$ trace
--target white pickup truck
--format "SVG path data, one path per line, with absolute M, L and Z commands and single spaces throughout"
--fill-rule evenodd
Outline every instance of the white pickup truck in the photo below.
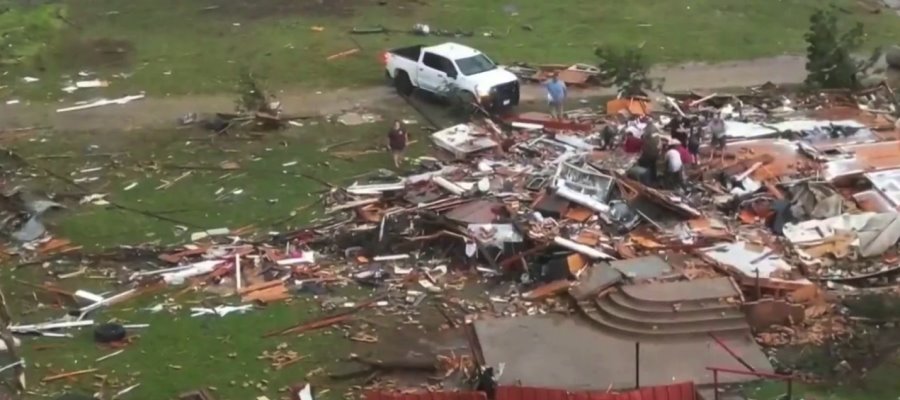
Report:
M 519 81 L 514 74 L 498 66 L 489 58 L 479 51 L 470 47 L 454 43 L 446 43 L 434 46 L 424 46 L 420 45 L 389 50 L 384 55 L 386 74 L 401 95 L 410 95 L 415 88 L 441 96 L 447 96 L 452 93 L 466 101 L 476 102 L 487 108 L 498 108 L 514 106 L 519 103 L 520 93 Z

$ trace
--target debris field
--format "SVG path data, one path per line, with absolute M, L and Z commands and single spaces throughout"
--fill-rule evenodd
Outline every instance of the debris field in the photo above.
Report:
M 900 127 L 892 88 L 883 85 L 860 92 L 829 91 L 801 95 L 766 85 L 739 93 L 671 93 L 610 100 L 604 107 L 569 110 L 561 121 L 539 112 L 483 117 L 430 133 L 434 154 L 414 160 L 411 173 L 377 170 L 346 186 L 323 182 L 322 202 L 325 212 L 306 226 L 290 232 L 261 232 L 250 226 L 191 231 L 189 243 L 176 246 L 129 246 L 112 250 L 142 259 L 103 268 L 115 283 L 100 293 L 68 285 L 68 279 L 89 273 L 82 265 L 93 257 L 42 225 L 48 211 L 65 207 L 62 201 L 35 196 L 22 187 L 3 193 L 3 229 L 10 239 L 6 256 L 51 267 L 52 280 L 31 283 L 38 303 L 58 306 L 58 319 L 14 322 L 6 311 L 1 336 L 21 390 L 59 394 L 55 383 L 101 376 L 103 357 L 82 369 L 43 374 L 16 355 L 16 348 L 35 335 L 66 339 L 74 330 L 93 330 L 93 341 L 110 348 L 108 358 L 141 346 L 140 335 L 155 326 L 104 320 L 104 309 L 155 298 L 145 312 L 168 312 L 194 318 L 240 318 L 247 313 L 265 313 L 270 305 L 308 297 L 320 305 L 319 318 L 285 322 L 282 329 L 258 333 L 273 349 L 257 356 L 279 372 L 306 358 L 282 342 L 313 331 L 333 331 L 359 346 L 380 346 L 396 328 L 374 321 L 371 316 L 393 315 L 398 324 L 417 325 L 426 309 L 441 317 L 435 331 L 454 331 L 464 338 L 466 349 L 390 359 L 354 353 L 297 379 L 297 386 L 283 389 L 284 398 L 307 400 L 329 392 L 332 382 L 353 381 L 345 395 L 370 399 L 407 399 L 414 392 L 446 391 L 448 397 L 517 399 L 539 392 L 559 397 L 695 399 L 702 388 L 765 379 L 802 379 L 774 362 L 773 349 L 796 343 L 823 343 L 852 334 L 856 324 L 837 303 L 841 297 L 897 288 L 900 271 Z M 686 144 L 696 144 L 677 180 L 642 163 L 647 143 Z M 125 398 L 140 391 L 140 376 L 101 385 L 104 398 Z M 211 399 L 227 393 L 227 388 L 207 389 L 201 382 L 181 399 Z M 576 67 L 567 69 L 566 79 L 579 80 L 590 73 Z M 253 112 L 248 121 L 280 121 L 278 116 Z M 80 199 L 84 203 L 113 204 L 99 194 Z M 234 118 L 211 129 L 220 133 L 234 128 Z M 657 147 L 659 170 L 668 168 Z

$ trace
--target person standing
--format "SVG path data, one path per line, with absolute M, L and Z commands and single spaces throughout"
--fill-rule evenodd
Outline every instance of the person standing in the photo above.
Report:
M 399 168 L 406 148 L 409 141 L 408 134 L 401 121 L 395 120 L 392 127 L 388 133 L 388 146 L 390 150 L 395 168 Z
M 564 102 L 567 96 L 567 88 L 564 82 L 560 81 L 558 77 L 558 73 L 554 72 L 551 76 L 550 80 L 545 84 L 550 108 L 550 112 L 553 117 L 561 121 L 563 118 L 563 114 Z
M 699 118 L 695 117 L 691 120 L 690 127 L 688 133 L 686 145 L 689 152 L 693 158 L 693 160 L 699 163 L 700 159 L 699 154 L 701 143 L 701 137 L 700 122 Z
M 720 114 L 716 114 L 709 123 L 708 128 L 711 134 L 712 154 L 711 160 L 715 156 L 715 152 L 718 152 L 724 158 L 724 150 L 726 146 L 727 139 L 726 138 L 726 125 Z

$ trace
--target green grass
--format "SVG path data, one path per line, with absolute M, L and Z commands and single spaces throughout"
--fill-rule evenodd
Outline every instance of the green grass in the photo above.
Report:
M 393 167 L 385 151 L 344 161 L 319 151 L 321 146 L 357 139 L 335 151 L 371 149 L 381 143 L 391 117 L 413 117 L 402 112 L 385 117 L 385 122 L 349 127 L 322 121 L 285 131 L 263 133 L 261 138 L 249 141 L 247 136 L 211 138 L 208 133 L 194 130 L 145 131 L 128 133 L 75 134 L 47 131 L 7 146 L 36 165 L 74 179 L 92 174 L 102 179 L 84 184 L 90 193 L 108 193 L 111 200 L 131 208 L 157 212 L 196 228 L 177 234 L 172 223 L 105 206 L 65 202 L 70 207 L 51 216 L 47 225 L 56 237 L 66 237 L 92 251 L 124 244 L 154 243 L 167 244 L 188 242 L 189 233 L 201 228 L 255 226 L 263 233 L 298 226 L 322 213 L 321 207 L 310 207 L 297 212 L 297 217 L 287 220 L 291 213 L 314 202 L 324 186 L 299 175 L 311 174 L 336 183 L 347 183 L 349 178 L 381 168 Z M 320 390 L 331 389 L 323 398 L 341 398 L 349 384 L 331 381 L 323 374 L 305 375 L 321 367 L 334 368 L 336 360 L 353 351 L 373 350 L 372 345 L 353 345 L 338 332 L 327 331 L 261 340 L 262 333 L 296 324 L 322 312 L 308 293 L 289 303 L 220 318 L 207 316 L 190 319 L 188 309 L 203 300 L 212 304 L 235 304 L 239 300 L 211 295 L 186 295 L 175 300 L 183 309 L 152 314 L 142 308 L 162 301 L 182 288 L 178 287 L 91 315 L 96 321 L 120 320 L 151 325 L 138 333 L 141 337 L 122 354 L 98 363 L 93 360 L 114 350 L 94 345 L 91 330 L 77 331 L 73 339 L 40 338 L 24 340 L 23 352 L 30 365 L 28 372 L 36 393 L 53 394 L 71 387 L 93 394 L 95 380 L 91 374 L 71 382 L 39 384 L 39 378 L 64 371 L 95 368 L 119 389 L 136 382 L 142 385 L 126 398 L 169 399 L 182 392 L 211 386 L 218 388 L 219 399 L 246 399 L 264 395 L 277 400 L 283 387 L 310 381 Z M 17 270 L 3 268 L 0 278 L 18 323 L 39 322 L 59 317 L 65 310 L 49 306 L 37 308 L 32 288 L 20 284 L 16 279 L 38 283 L 54 280 L 45 268 L 35 266 Z M 24 169 L 25 175 L 13 176 L 12 184 L 25 184 L 30 189 L 66 195 L 80 190 L 36 169 Z M 167 189 L 155 190 L 162 180 L 179 176 L 184 171 L 162 168 L 163 164 L 215 166 L 226 160 L 240 163 L 239 171 L 197 171 Z M 281 342 L 308 358 L 280 371 L 271 370 L 268 361 L 256 359 L 263 350 L 273 350 Z M 71 279 L 57 283 L 68 290 L 84 289 L 99 293 L 119 291 L 110 279 Z M 428 140 L 420 126 L 412 125 L 411 134 L 420 142 L 411 148 L 411 156 L 422 153 Z M 89 262 L 90 276 L 100 276 L 102 270 L 116 270 L 122 264 Z M 97 145 L 96 153 L 117 153 L 114 158 L 82 156 L 90 145 Z M 219 199 L 214 194 L 221 186 L 227 191 L 242 188 L 243 194 Z M 369 292 L 350 289 L 334 294 L 353 298 L 369 296 Z M 78 263 L 53 263 L 53 268 L 65 272 L 77 269 Z M 103 171 L 85 175 L 76 171 L 102 165 Z M 129 192 L 122 189 L 134 181 L 139 185 Z M 45 304 L 53 304 L 40 291 L 36 291 Z M 263 390 L 256 387 L 263 379 L 268 382 Z M 298 161 L 296 166 L 282 167 L 289 161 Z M 70 158 L 45 158 L 60 155 L 75 155 Z M 40 351 L 42 345 L 60 346 Z M 7 160 L 4 167 L 15 167 Z
M 114 244 L 152 242 L 169 243 L 186 241 L 191 232 L 221 227 L 236 228 L 252 224 L 265 233 L 268 229 L 282 229 L 305 222 L 321 213 L 318 207 L 310 207 L 327 187 L 304 175 L 339 183 L 346 179 L 380 168 L 393 168 L 387 152 L 363 155 L 351 160 L 338 159 L 318 150 L 323 146 L 353 139 L 357 141 L 334 150 L 339 151 L 372 149 L 381 143 L 389 125 L 385 122 L 357 127 L 346 127 L 325 122 L 313 126 L 263 134 L 260 140 L 224 137 L 214 138 L 205 132 L 189 131 L 159 131 L 128 133 L 128 139 L 116 139 L 118 133 L 90 134 L 52 134 L 41 140 L 16 144 L 16 151 L 39 167 L 67 174 L 73 179 L 92 176 L 101 177 L 99 181 L 83 184 L 89 193 L 106 193 L 116 204 L 153 213 L 178 222 L 159 219 L 111 206 L 71 204 L 75 209 L 50 216 L 49 223 L 59 235 L 70 238 L 89 248 L 103 248 Z M 47 191 L 71 194 L 80 190 L 54 178 L 27 180 L 31 187 L 37 184 Z M 123 153 L 110 157 L 43 158 L 49 156 L 81 153 L 91 145 L 98 145 L 97 153 Z M 237 162 L 241 169 L 232 171 L 186 170 L 178 167 L 217 167 L 224 161 Z M 423 150 L 428 138 L 414 125 L 413 134 L 420 142 L 412 147 L 413 155 Z M 191 174 L 166 188 L 158 188 L 166 181 L 172 181 L 187 172 Z M 102 171 L 83 174 L 77 171 L 102 166 Z M 288 222 L 291 211 L 307 210 Z M 133 183 L 138 183 L 132 190 L 124 190 Z M 180 231 L 179 225 L 188 228 L 187 232 Z
M 142 384 L 125 398 L 170 399 L 185 391 L 210 387 L 216 388 L 220 399 L 249 399 L 264 394 L 275 400 L 280 389 L 307 381 L 306 374 L 323 365 L 330 365 L 347 355 L 349 344 L 341 335 L 326 331 L 308 333 L 302 336 L 290 336 L 261 339 L 263 333 L 284 328 L 316 316 L 318 306 L 308 299 L 288 304 L 280 304 L 242 314 L 230 314 L 224 317 L 206 316 L 191 318 L 188 303 L 181 310 L 152 313 L 142 310 L 132 310 L 103 312 L 103 318 L 113 318 L 130 323 L 150 323 L 150 328 L 134 330 L 134 334 L 139 336 L 123 353 L 100 362 L 95 361 L 98 357 L 117 351 L 94 344 L 91 329 L 78 331 L 72 339 L 36 339 L 27 341 L 23 355 L 32 365 L 28 372 L 34 385 L 42 377 L 65 371 L 75 371 L 88 368 L 98 368 L 97 375 L 106 375 L 109 382 L 119 387 L 106 390 L 112 393 L 136 383 Z M 271 361 L 256 359 L 266 350 L 273 352 L 280 343 L 287 343 L 287 349 L 307 357 L 300 362 L 279 370 L 272 368 Z M 97 390 L 93 376 L 88 375 L 73 382 L 62 382 L 37 386 L 37 392 L 57 393 L 66 387 L 90 394 Z M 333 385 L 323 374 L 309 378 L 322 389 Z M 45 345 L 61 346 L 46 350 L 36 350 Z M 337 392 L 328 398 L 338 397 L 343 393 Z
M 900 398 L 900 382 L 896 379 L 900 371 L 900 354 L 895 354 L 860 378 L 839 377 L 834 380 L 819 384 L 795 384 L 793 390 L 793 399 L 818 400 L 895 400 Z M 760 400 L 778 400 L 786 391 L 786 382 L 767 382 L 758 386 L 747 388 L 743 391 L 749 399 Z M 855 370 L 855 374 L 860 372 Z
M 501 62 L 565 63 L 593 61 L 593 49 L 599 45 L 642 46 L 654 62 L 709 61 L 744 59 L 805 51 L 803 39 L 810 13 L 823 2 L 812 0 L 783 0 L 763 3 L 732 0 L 617 1 L 528 1 L 487 3 L 477 0 L 446 0 L 426 3 L 389 1 L 384 6 L 346 1 L 325 2 L 325 10 L 313 0 L 188 2 L 175 0 L 132 1 L 98 0 L 65 0 L 73 26 L 64 30 L 37 61 L 20 65 L 10 77 L 37 75 L 44 79 L 34 85 L 15 84 L 14 95 L 54 101 L 61 97 L 62 76 L 84 70 L 97 72 L 114 83 L 106 92 L 118 94 L 143 90 L 153 95 L 222 92 L 231 89 L 241 67 L 248 67 L 278 88 L 326 88 L 370 85 L 380 81 L 379 54 L 385 49 L 422 42 L 433 43 L 451 39 L 436 37 L 422 38 L 402 33 L 348 36 L 352 27 L 381 25 L 403 32 L 419 21 L 442 29 L 472 31 L 476 36 L 453 39 L 480 48 Z M 891 13 L 869 14 L 853 0 L 837 0 L 846 20 L 865 22 L 869 46 L 895 41 L 900 35 L 900 19 Z M 327 56 L 360 46 L 360 53 L 327 62 Z M 96 55 L 89 44 L 97 40 L 114 41 L 100 46 L 105 52 Z M 503 9 L 507 3 L 516 7 L 516 16 Z M 128 73 L 128 78 L 112 78 L 115 73 Z M 109 54 L 111 49 L 123 49 L 123 54 Z M 203 10 L 208 5 L 220 5 L 219 9 Z M 324 27 L 321 33 L 310 29 L 315 26 Z
M 58 5 L 44 5 L 36 7 L 18 8 L 13 8 L 6 9 L 6 4 L 0 3 L 0 8 L 5 9 L 0 15 L 0 50 L 0 63 L 5 65 L 33 57 L 44 50 L 46 42 L 51 41 L 59 30 L 64 27 L 65 8 Z

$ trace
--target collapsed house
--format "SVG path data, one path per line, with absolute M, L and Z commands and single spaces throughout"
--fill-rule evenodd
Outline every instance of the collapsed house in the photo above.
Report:
M 471 378 L 494 370 L 486 387 L 439 394 L 445 397 L 512 399 L 541 393 L 558 398 L 629 398 L 696 399 L 705 388 L 777 376 L 764 348 L 795 342 L 819 342 L 840 334 L 841 316 L 825 299 L 828 289 L 896 285 L 900 271 L 897 244 L 900 239 L 899 132 L 892 117 L 896 105 L 874 91 L 859 95 L 835 94 L 785 101 L 783 96 L 760 91 L 739 95 L 673 95 L 662 102 L 617 99 L 609 110 L 574 109 L 563 122 L 538 113 L 461 124 L 432 133 L 435 156 L 419 158 L 413 174 L 374 173 L 346 186 L 331 185 L 324 196 L 325 216 L 298 230 L 248 238 L 250 230 L 222 228 L 193 233 L 191 244 L 152 251 L 157 263 L 129 270 L 119 291 L 103 296 L 81 290 L 70 295 L 78 311 L 55 322 L 11 328 L 34 333 L 89 325 L 94 311 L 167 286 L 187 286 L 237 296 L 241 304 L 190 308 L 192 317 L 250 312 L 254 304 L 281 302 L 301 293 L 323 293 L 329 286 L 360 285 L 379 293 L 366 301 L 324 302 L 323 308 L 334 311 L 328 317 L 267 333 L 264 338 L 295 334 L 347 322 L 354 313 L 374 306 L 409 311 L 434 297 L 450 328 L 463 328 L 471 355 L 441 358 L 440 367 L 429 361 L 414 368 L 447 377 L 458 371 Z M 636 156 L 600 148 L 601 130 L 611 114 L 642 114 L 661 125 L 674 115 L 725 114 L 727 143 L 721 153 L 704 146 L 698 163 L 689 168 L 686 190 L 674 191 L 649 186 L 628 176 Z M 467 277 L 509 287 L 502 295 L 489 292 L 485 307 L 470 306 L 440 296 L 467 284 Z M 373 400 L 416 397 L 406 391 L 371 379 L 366 397 Z M 376 376 L 388 366 L 383 362 L 362 360 Z M 44 249 L 66 244 L 30 236 Z M 295 355 L 274 364 L 295 362 Z M 363 334 L 350 340 L 372 341 Z

